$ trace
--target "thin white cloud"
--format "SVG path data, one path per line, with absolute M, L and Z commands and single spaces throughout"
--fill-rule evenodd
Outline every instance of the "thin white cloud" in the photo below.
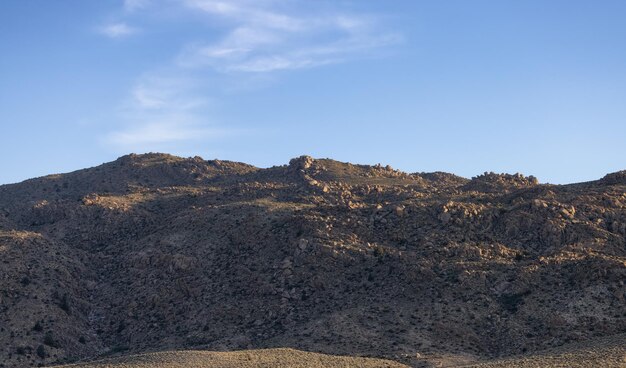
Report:
M 175 76 L 163 77 L 168 72 L 163 72 L 143 76 L 136 82 L 122 108 L 120 117 L 123 125 L 106 135 L 102 140 L 104 144 L 122 152 L 131 151 L 143 151 L 171 149 L 176 145 L 184 142 L 203 141 L 241 134 L 244 132 L 239 129 L 230 129 L 218 126 L 209 120 L 207 108 L 211 104 L 207 99 L 198 97 L 200 93 L 195 90 L 195 82 L 189 79 Z
M 304 14 L 293 9 L 280 11 L 278 5 L 288 3 L 284 1 L 260 1 L 232 0 L 227 2 L 215 0 L 184 0 L 185 6 L 204 12 L 209 16 L 227 21 L 230 26 L 226 36 L 216 43 L 187 45 L 178 57 L 178 64 L 183 67 L 199 68 L 210 67 L 221 72 L 267 72 L 308 68 L 337 63 L 361 56 L 369 51 L 384 47 L 402 41 L 398 34 L 382 30 L 373 18 L 363 15 L 326 13 L 316 14 Z
M 128 12 L 131 12 L 145 8 L 150 5 L 151 1 L 152 0 L 124 0 L 124 10 Z
M 268 56 L 253 56 L 237 63 L 232 63 L 226 67 L 225 71 L 258 72 L 270 72 L 280 70 L 290 70 L 316 67 L 344 62 L 355 56 L 355 54 L 402 41 L 399 35 L 389 34 L 378 37 L 369 37 L 366 39 L 349 39 L 341 40 L 331 44 L 300 48 L 279 53 Z
M 137 29 L 130 26 L 125 23 L 112 23 L 99 28 L 99 32 L 104 35 L 111 38 L 120 38 L 129 36 L 136 33 Z
M 158 143 L 165 143 L 203 138 L 210 134 L 206 130 L 181 122 L 175 122 L 171 121 L 157 121 L 130 127 L 124 130 L 113 132 L 107 138 L 108 142 L 118 146 L 131 147 L 135 147 L 138 145 L 142 145 Z
M 152 75 L 141 78 L 132 88 L 129 105 L 135 110 L 148 110 L 164 112 L 173 111 L 182 112 L 200 108 L 209 102 L 205 99 L 195 97 L 192 92 L 194 85 L 189 79 L 177 77 L 165 77 L 157 75 Z
M 299 30 L 307 26 L 305 20 L 299 17 L 295 17 L 272 10 L 271 7 L 276 5 L 276 1 L 267 1 L 259 0 L 255 1 L 237 0 L 222 1 L 216 0 L 183 0 L 185 5 L 190 8 L 200 10 L 208 14 L 222 17 L 252 25 L 260 25 L 271 28 L 292 31 Z
M 102 139 L 107 146 L 123 151 L 171 150 L 208 140 L 247 133 L 239 129 L 226 128 L 210 119 L 210 104 L 206 97 L 207 90 L 219 95 L 236 85 L 235 90 L 240 90 L 273 78 L 272 72 L 320 67 L 375 55 L 378 50 L 401 41 L 401 36 L 382 27 L 375 17 L 337 11 L 332 5 L 324 10 L 307 0 L 124 0 L 122 20 L 135 20 L 161 6 L 171 7 L 176 16 L 168 20 L 188 14 L 193 19 L 203 18 L 223 35 L 215 41 L 205 42 L 196 40 L 182 45 L 174 63 L 167 62 L 158 70 L 154 70 L 141 77 L 131 88 L 121 110 L 121 124 Z M 112 38 L 127 37 L 139 31 L 123 21 L 99 28 L 100 33 Z M 211 87 L 198 76 L 208 76 L 227 83 Z
M 182 143 L 199 142 L 243 134 L 244 130 L 227 129 L 194 122 L 195 116 L 181 115 L 162 116 L 153 120 L 130 122 L 123 128 L 112 132 L 106 135 L 102 140 L 105 145 L 122 152 L 139 151 L 158 151 L 164 148 L 178 146 Z

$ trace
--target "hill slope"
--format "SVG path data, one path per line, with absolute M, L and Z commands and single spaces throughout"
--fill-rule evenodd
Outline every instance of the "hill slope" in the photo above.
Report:
M 165 368 L 258 368 L 262 367 L 285 368 L 350 368 L 354 367 L 369 368 L 406 368 L 407 366 L 392 361 L 368 358 L 345 357 L 303 352 L 291 349 L 268 349 L 266 350 L 254 350 L 230 352 L 181 351 L 153 353 L 111 359 L 90 363 L 62 366 L 68 368 L 150 368 L 154 367 Z
M 402 173 L 389 167 L 360 165 L 301 157 L 284 166 L 262 169 L 239 163 L 151 154 L 126 156 L 101 166 L 0 187 L 0 367 L 19 367 L 68 362 L 110 354 L 179 349 L 226 350 L 284 347 L 334 354 L 384 357 L 411 363 L 413 356 L 444 353 L 483 358 L 522 354 L 626 331 L 626 174 L 619 172 L 594 182 L 560 186 L 539 184 L 534 177 L 487 173 L 470 180 L 443 173 Z
M 304 352 L 291 349 L 266 349 L 231 352 L 177 351 L 150 353 L 118 357 L 85 363 L 58 366 L 58 368 L 176 368 L 180 367 L 193 368 L 244 368 L 279 367 L 299 368 L 346 367 L 399 368 L 408 366 L 391 361 L 375 359 L 334 356 Z M 444 367 L 475 368 L 594 368 L 598 367 L 611 368 L 620 368 L 626 366 L 626 335 L 618 335 L 613 338 L 601 338 L 583 343 L 572 344 L 526 356 L 484 362 L 468 365 L 463 364 L 463 356 L 436 357 L 415 359 L 414 363 L 429 362 L 431 366 Z
M 626 334 L 614 336 L 610 338 L 601 338 L 581 343 L 575 343 L 526 356 L 498 360 L 471 365 L 463 365 L 462 368 L 541 368 L 545 367 L 556 368 L 592 368 L 596 367 L 611 368 L 619 368 L 626 367 Z

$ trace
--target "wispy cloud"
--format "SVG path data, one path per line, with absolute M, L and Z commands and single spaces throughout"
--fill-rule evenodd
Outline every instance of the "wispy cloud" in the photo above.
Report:
M 100 33 L 108 37 L 113 38 L 120 38 L 124 37 L 129 36 L 137 32 L 137 29 L 128 25 L 125 23 L 113 23 L 101 27 L 98 29 Z
M 183 121 L 177 122 L 170 120 L 164 121 L 156 121 L 129 127 L 124 130 L 112 132 L 107 138 L 107 142 L 118 146 L 132 148 L 140 146 L 198 139 L 203 139 L 210 135 L 210 131 L 206 129 L 200 129 Z
M 150 5 L 151 1 L 152 0 L 124 0 L 124 10 L 128 12 L 132 12 L 141 9 L 145 8 Z
M 183 112 L 187 112 L 208 105 L 208 100 L 204 98 L 195 97 L 193 92 L 194 84 L 189 78 L 176 77 L 165 77 L 157 74 L 142 77 L 134 86 L 131 92 L 131 98 L 130 105 L 136 109 L 149 110 L 160 112 L 174 111 Z
M 313 14 L 304 14 L 292 9 L 291 12 L 277 10 L 278 5 L 288 3 L 284 1 L 259 1 L 235 0 L 231 1 L 203 0 L 183 0 L 186 6 L 228 22 L 230 29 L 225 37 L 217 43 L 188 45 L 178 57 L 178 64 L 183 67 L 199 68 L 210 67 L 220 72 L 267 72 L 308 68 L 337 63 L 361 56 L 376 49 L 400 42 L 402 37 L 398 34 L 381 30 L 374 18 L 360 15 L 327 13 Z
M 182 142 L 197 141 L 217 138 L 239 133 L 239 131 L 216 126 L 207 120 L 206 107 L 210 104 L 207 99 L 199 98 L 194 90 L 194 83 L 187 79 L 176 77 L 163 77 L 156 74 L 143 77 L 135 84 L 121 110 L 121 118 L 123 125 L 118 129 L 110 133 L 103 139 L 104 143 L 122 151 L 147 150 L 156 150 L 167 145 Z
M 141 17 L 157 14 L 148 24 L 166 20 L 169 27 L 174 25 L 176 19 L 184 23 L 194 22 L 199 29 L 192 40 L 181 42 L 180 51 L 172 56 L 174 62 L 166 60 L 156 69 L 148 71 L 132 85 L 121 110 L 121 124 L 102 139 L 106 145 L 122 151 L 131 151 L 171 149 L 172 145 L 186 146 L 190 143 L 242 134 L 245 130 L 228 128 L 212 119 L 208 95 L 216 96 L 230 92 L 231 86 L 239 86 L 234 90 L 240 90 L 242 85 L 249 87 L 253 81 L 272 80 L 275 72 L 306 69 L 345 62 L 376 55 L 378 50 L 401 41 L 401 35 L 384 28 L 376 17 L 341 11 L 331 2 L 318 3 L 306 0 L 124 0 L 122 12 L 118 19 L 132 23 L 141 21 Z M 99 28 L 102 34 L 112 38 L 127 37 L 139 31 L 123 21 Z M 211 79 L 221 81 L 219 85 L 206 83 Z M 163 17 L 162 7 L 167 7 L 168 16 Z
M 278 12 L 272 8 L 281 2 L 273 1 L 265 1 L 261 0 L 257 1 L 237 0 L 226 1 L 212 0 L 184 0 L 184 4 L 193 9 L 197 9 L 205 12 L 205 13 L 228 18 L 251 25 L 260 25 L 260 26 L 291 31 L 295 31 L 301 29 L 306 26 L 304 23 L 305 19 Z

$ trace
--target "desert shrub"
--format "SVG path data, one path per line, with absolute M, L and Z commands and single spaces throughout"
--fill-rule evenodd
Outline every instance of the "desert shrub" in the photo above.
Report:
M 46 351 L 44 345 L 39 345 L 36 350 L 37 355 L 42 359 L 46 357 Z
M 113 354 L 123 352 L 129 350 L 129 347 L 124 345 L 120 345 L 112 347 L 110 352 Z
M 509 294 L 505 294 L 499 297 L 499 301 L 503 309 L 511 313 L 517 312 L 519 306 L 523 301 L 524 297 L 530 293 L 529 291 L 526 292 Z
M 51 332 L 47 332 L 44 337 L 43 343 L 48 346 L 53 347 L 58 347 L 57 343 L 53 336 Z
M 64 294 L 59 304 L 59 307 L 67 313 L 69 314 L 70 312 L 70 308 L 68 295 L 66 294 Z
M 373 250 L 373 254 L 375 257 L 380 259 L 384 257 L 385 255 L 385 251 L 384 247 L 380 246 L 375 246 Z
M 39 332 L 43 331 L 43 324 L 42 326 L 41 321 L 37 321 L 35 325 L 33 326 L 33 330 Z

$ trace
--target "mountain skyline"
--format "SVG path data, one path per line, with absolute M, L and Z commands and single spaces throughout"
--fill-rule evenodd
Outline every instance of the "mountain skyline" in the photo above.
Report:
M 239 0 L 138 0 L 89 2 L 70 0 L 61 2 L 3 1 L 0 5 L 0 81 L 0 154 L 7 158 L 0 163 L 0 183 L 16 182 L 32 177 L 97 165 L 127 153 L 167 152 L 181 156 L 196 156 L 246 162 L 266 168 L 303 154 L 371 164 L 380 161 L 407 172 L 448 171 L 467 178 L 488 171 L 533 174 L 543 182 L 566 183 L 585 181 L 622 169 L 625 146 L 626 51 L 622 48 L 626 27 L 622 19 L 626 6 L 622 1 L 606 1 L 599 5 L 583 1 L 527 1 L 522 3 L 482 1 L 448 3 L 406 0 L 390 2 L 363 1 Z

